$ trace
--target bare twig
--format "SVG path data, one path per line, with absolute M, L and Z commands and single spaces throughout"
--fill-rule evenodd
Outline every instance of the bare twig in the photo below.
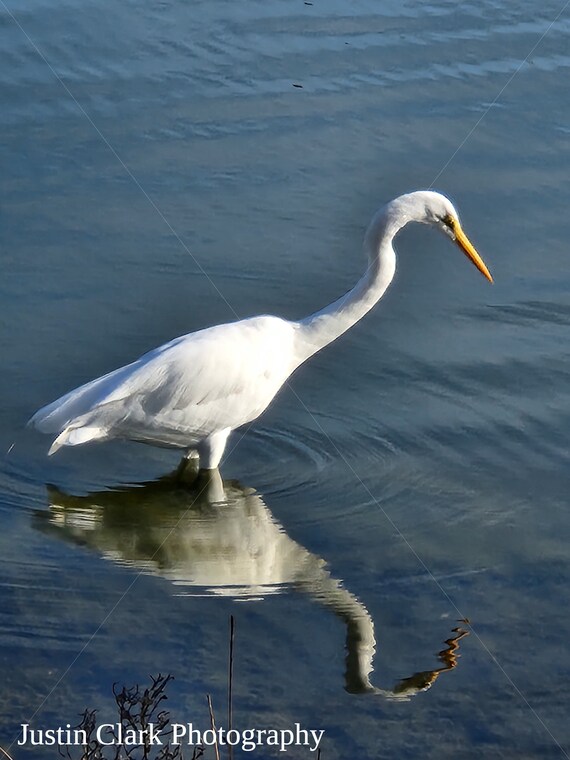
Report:
M 13 760 L 13 759 L 6 750 L 3 749 L 1 745 L 0 747 L 0 754 L 1 752 L 3 756 L 9 760 Z
M 167 697 L 165 690 L 174 676 L 159 674 L 155 677 L 151 676 L 151 684 L 147 687 L 123 687 L 119 690 L 115 684 L 113 690 L 119 721 L 104 732 L 107 741 L 99 737 L 102 726 L 97 727 L 96 711 L 87 709 L 84 713 L 77 729 L 82 731 L 85 738 L 81 745 L 82 749 L 81 760 L 155 760 L 182 760 L 182 750 L 180 746 L 171 744 L 173 733 L 169 712 L 161 708 Z M 60 756 L 69 760 L 74 760 L 75 756 L 70 751 L 70 746 L 66 745 L 58 748 Z M 124 742 L 120 734 L 130 732 L 140 737 L 138 743 Z M 163 739 L 161 749 L 154 749 L 152 737 L 160 734 Z M 203 747 L 199 746 L 194 748 L 192 760 L 198 760 L 203 754 Z M 5 760 L 13 760 L 6 754 Z
M 217 739 L 215 722 L 213 709 L 212 704 L 211 697 L 208 693 L 207 698 L 209 710 L 211 727 L 214 734 L 214 745 L 216 760 L 220 760 L 219 750 L 218 745 Z
M 234 646 L 235 620 L 233 615 L 230 615 L 230 636 L 229 640 L 228 689 L 228 731 L 232 730 L 233 718 L 233 668 Z M 229 756 L 230 760 L 233 760 L 233 745 L 229 744 Z

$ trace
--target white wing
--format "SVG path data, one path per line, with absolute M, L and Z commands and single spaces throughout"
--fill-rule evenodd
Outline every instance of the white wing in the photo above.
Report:
M 79 387 L 36 413 L 29 422 L 43 432 L 60 433 L 51 453 L 62 445 L 74 445 L 101 438 L 120 437 L 166 445 L 187 447 L 218 430 L 236 427 L 254 419 L 265 409 L 295 366 L 293 345 L 295 324 L 275 317 L 264 316 L 209 328 L 174 340 L 146 354 L 135 362 Z

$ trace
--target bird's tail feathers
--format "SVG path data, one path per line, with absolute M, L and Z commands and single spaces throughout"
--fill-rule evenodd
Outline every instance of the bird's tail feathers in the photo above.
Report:
M 61 432 L 53 442 L 47 454 L 50 456 L 57 452 L 63 446 L 72 446 L 79 445 L 106 437 L 108 431 L 105 427 L 92 426 L 80 427 L 68 426 Z

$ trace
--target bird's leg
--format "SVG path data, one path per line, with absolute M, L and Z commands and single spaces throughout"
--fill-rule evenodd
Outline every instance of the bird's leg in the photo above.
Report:
M 193 483 L 197 476 L 199 469 L 199 463 L 198 452 L 194 449 L 189 449 L 181 460 L 175 473 L 175 479 L 186 484 Z
M 203 439 L 199 442 L 197 447 L 200 463 L 199 461 L 200 470 L 204 470 L 217 469 L 225 448 L 228 436 L 231 431 L 230 427 L 222 430 L 218 431 Z
M 210 505 L 217 503 L 225 502 L 226 498 L 223 480 L 218 469 L 199 469 L 194 486 L 200 499 L 206 502 Z

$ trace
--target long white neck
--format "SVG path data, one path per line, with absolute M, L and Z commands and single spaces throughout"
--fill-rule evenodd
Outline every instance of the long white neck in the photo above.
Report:
M 336 301 L 317 312 L 297 322 L 296 347 L 296 356 L 299 364 L 344 333 L 364 316 L 378 301 L 387 289 L 395 274 L 396 258 L 392 243 L 394 236 L 410 219 L 396 212 L 393 202 L 378 212 L 371 222 L 364 239 L 364 247 L 368 257 L 368 266 L 366 272 L 351 290 Z

